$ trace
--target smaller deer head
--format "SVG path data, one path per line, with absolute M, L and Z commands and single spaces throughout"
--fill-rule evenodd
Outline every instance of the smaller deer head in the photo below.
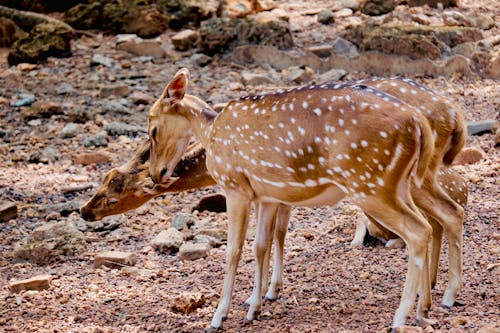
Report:
M 150 146 L 148 141 L 141 149 L 134 159 L 122 166 L 111 170 L 107 173 L 101 186 L 93 196 L 81 207 L 80 212 L 82 218 L 87 221 L 94 221 L 99 220 L 107 216 L 122 213 L 129 210 L 137 208 L 156 196 L 166 192 L 167 187 L 177 180 L 174 178 L 170 178 L 168 183 L 164 184 L 154 184 L 149 176 L 149 166 Z
M 186 93 L 190 75 L 188 70 L 184 68 L 176 73 L 174 77 L 164 90 L 161 97 L 155 102 L 150 111 L 148 132 L 151 142 L 150 169 L 151 177 L 155 183 L 167 183 L 174 170 L 187 148 L 191 137 L 190 123 L 188 119 L 182 115 L 184 110 L 188 108 L 184 100 Z

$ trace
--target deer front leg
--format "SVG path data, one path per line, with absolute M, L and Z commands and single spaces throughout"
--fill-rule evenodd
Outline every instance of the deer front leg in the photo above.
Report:
M 238 192 L 232 192 L 226 191 L 228 222 L 228 237 L 226 253 L 226 271 L 223 286 L 221 300 L 213 317 L 211 323 L 211 327 L 216 328 L 222 328 L 222 322 L 227 316 L 230 308 L 235 279 L 238 263 L 240 258 L 248 223 L 250 200 L 248 197 Z
M 272 241 L 274 229 L 275 217 L 279 204 L 273 203 L 258 203 L 258 219 L 254 244 L 254 251 L 256 262 L 254 285 L 252 296 L 250 297 L 249 304 L 250 306 L 246 318 L 249 322 L 256 318 L 260 312 L 262 304 L 263 272 L 268 270 L 264 269 L 265 263 L 266 252 L 268 252 Z
M 273 267 L 271 281 L 269 288 L 264 299 L 272 301 L 277 299 L 283 283 L 282 281 L 283 269 L 284 244 L 286 235 L 291 212 L 291 206 L 280 204 L 276 217 L 274 248 L 274 254 Z

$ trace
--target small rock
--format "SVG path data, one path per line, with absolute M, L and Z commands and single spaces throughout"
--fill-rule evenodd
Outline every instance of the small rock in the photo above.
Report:
M 187 314 L 192 312 L 201 307 L 205 304 L 206 300 L 204 295 L 200 293 L 189 293 L 185 292 L 176 297 L 171 303 L 172 305 L 172 311 Z
M 276 8 L 275 10 L 269 11 L 260 12 L 256 14 L 251 16 L 251 18 L 255 20 L 256 23 L 261 24 L 265 24 L 269 22 L 278 21 L 282 21 L 289 22 L 289 13 L 282 9 Z
M 399 333 L 422 333 L 423 331 L 422 327 L 404 325 L 399 327 L 398 326 L 397 331 Z
M 71 123 L 69 123 L 65 125 L 65 126 L 61 131 L 60 137 L 64 139 L 71 138 L 72 138 L 78 135 L 79 127 L 77 124 Z
M 272 83 L 272 81 L 266 74 L 254 73 L 246 71 L 242 71 L 241 76 L 242 76 L 242 80 L 245 85 L 255 86 Z
M 152 247 L 161 252 L 166 253 L 170 253 L 178 251 L 183 242 L 183 234 L 175 228 L 171 228 L 161 231 L 152 241 Z
M 218 247 L 222 245 L 223 243 L 219 240 L 215 238 L 208 235 L 200 234 L 198 234 L 193 237 L 193 242 L 196 243 L 207 243 L 212 247 Z
M 331 56 L 332 52 L 332 48 L 330 45 L 324 44 L 326 45 L 321 45 L 309 47 L 308 50 L 309 51 L 313 53 L 317 56 L 321 58 L 327 58 Z
M 115 100 L 111 101 L 103 102 L 100 104 L 104 112 L 107 112 L 119 114 L 128 115 L 132 114 L 132 112 L 129 107 L 130 106 L 124 105 L 122 102 L 125 100 L 116 101 L 118 100 Z
M 343 69 L 332 69 L 322 74 L 318 77 L 317 81 L 318 83 L 322 83 L 333 82 L 338 81 L 347 75 L 347 71 Z
M 139 133 L 144 133 L 147 131 L 146 130 L 140 127 L 119 122 L 111 122 L 105 126 L 105 129 L 109 135 L 113 136 L 126 135 L 131 136 L 135 136 Z
M 496 120 L 492 119 L 488 119 L 484 120 L 476 121 L 471 121 L 467 122 L 467 133 L 469 136 L 474 135 L 480 135 L 486 133 L 491 133 L 493 128 L 496 124 Z
M 0 222 L 6 222 L 17 217 L 18 211 L 17 205 L 15 203 L 7 201 L 0 200 Z
M 126 266 L 135 266 L 137 259 L 135 253 L 128 252 L 112 251 L 107 251 L 99 254 L 94 258 L 94 268 L 98 268 L 104 266 L 112 268 L 120 268 Z
M 101 54 L 94 54 L 92 57 L 90 65 L 93 66 L 103 65 L 107 67 L 113 67 L 114 62 L 112 59 Z
M 101 88 L 99 94 L 101 98 L 105 98 L 110 96 L 112 95 L 121 97 L 125 96 L 129 94 L 129 87 L 126 85 L 108 85 L 106 86 Z M 128 112 L 128 109 L 125 111 Z
M 60 154 L 57 150 L 52 147 L 45 147 L 43 150 L 39 151 L 35 151 L 30 154 L 28 158 L 28 162 L 31 163 L 42 163 L 46 164 L 49 163 L 54 162 L 60 159 L 61 155 Z
M 28 120 L 42 118 L 49 118 L 53 115 L 58 115 L 63 114 L 63 110 L 62 106 L 56 103 L 48 101 L 39 101 L 32 104 L 30 108 L 22 108 L 21 113 L 22 119 L 26 121 Z
M 419 24 L 426 25 L 430 25 L 431 23 L 430 17 L 422 13 L 416 13 L 411 15 L 411 19 L 415 22 Z
M 500 146 L 500 129 L 499 127 L 496 131 L 495 136 L 495 147 L 496 147 Z
M 140 91 L 134 91 L 129 97 L 133 104 L 137 105 L 141 105 L 142 104 L 147 105 L 153 103 L 155 100 L 155 98 L 150 95 Z
M 51 282 L 52 276 L 47 274 L 41 274 L 43 275 L 38 275 L 28 279 L 16 281 L 9 284 L 9 288 L 12 293 L 18 293 L 24 290 L 44 290 L 50 288 L 50 284 Z
M 342 18 L 349 17 L 353 15 L 353 10 L 349 8 L 342 8 L 344 9 L 340 9 L 340 10 L 333 13 L 334 18 Z
M 361 6 L 360 11 L 364 14 L 373 16 L 382 15 L 390 12 L 394 10 L 396 6 L 396 1 L 394 0 L 366 0 Z
M 111 161 L 111 158 L 107 154 L 100 152 L 93 152 L 91 153 L 82 153 L 77 155 L 76 158 L 76 162 L 77 164 L 88 165 L 96 164 L 107 163 Z
M 350 59 L 359 56 L 358 47 L 357 49 L 356 45 L 345 39 L 338 37 L 333 41 L 332 45 L 332 49 L 333 53 L 337 54 L 342 55 Z
M 197 235 L 207 235 L 216 239 L 223 243 L 225 243 L 227 240 L 227 231 L 224 229 L 219 229 L 213 228 L 215 229 L 203 229 L 198 232 Z
M 151 40 L 152 41 L 144 41 L 129 41 L 117 44 L 116 48 L 123 51 L 127 52 L 139 57 L 163 58 L 167 57 L 167 53 L 165 49 L 164 49 L 159 42 Z
M 470 322 L 470 318 L 465 316 L 454 316 L 456 317 L 451 317 L 446 319 L 446 323 L 447 321 L 451 326 L 456 327 L 457 327 L 465 325 L 469 322 Z
M 213 194 L 211 195 L 207 195 L 201 198 L 197 205 L 192 208 L 192 211 L 197 211 L 202 212 L 200 211 L 221 212 L 227 212 L 226 203 L 226 199 L 224 195 L 220 194 Z
M 57 221 L 45 223 L 32 231 L 31 238 L 35 241 L 42 241 L 64 236 L 83 237 L 82 232 L 77 229 L 73 222 L 66 220 L 61 221 Z
M 196 221 L 195 217 L 193 215 L 185 213 L 182 213 L 175 215 L 172 219 L 169 225 L 177 230 L 181 231 L 185 228 L 189 228 L 194 225 L 195 225 Z
M 200 37 L 198 32 L 190 29 L 186 29 L 174 35 L 171 39 L 172 43 L 177 50 L 184 51 L 196 47 L 196 45 Z
M 26 63 L 21 63 L 16 66 L 16 67 L 18 71 L 24 72 L 28 72 L 33 70 L 37 68 L 37 66 L 36 64 Z
M 104 131 L 102 131 L 98 133 L 97 134 L 88 136 L 84 139 L 83 143 L 85 147 L 103 147 L 108 145 L 107 137 L 107 133 Z
M 326 24 L 330 24 L 334 22 L 334 15 L 332 11 L 328 9 L 323 9 L 325 10 L 321 10 L 317 15 L 317 19 L 319 23 Z
M 483 159 L 483 153 L 480 149 L 473 147 L 469 147 L 462 149 L 462 150 L 456 157 L 453 163 L 455 165 L 459 165 L 474 164 L 478 162 L 482 159 Z
M 70 94 L 74 92 L 74 90 L 73 86 L 69 83 L 63 82 L 56 87 L 56 91 L 55 89 L 57 95 L 63 95 Z
M 85 123 L 91 119 L 90 113 L 85 110 L 78 108 L 72 108 L 68 110 L 64 113 L 68 116 L 69 121 L 73 122 L 74 123 Z
M 182 244 L 179 250 L 179 258 L 182 260 L 194 260 L 207 257 L 209 255 L 210 249 L 210 244 L 208 243 L 184 243 L 186 244 Z
M 11 102 L 11 106 L 16 107 L 28 106 L 32 105 L 35 101 L 35 95 L 31 94 L 20 93 L 22 94 L 18 94 L 17 98 L 18 99 L 13 102 Z
M 190 61 L 195 64 L 201 67 L 203 67 L 207 65 L 212 61 L 212 57 L 206 55 L 202 53 L 195 53 L 190 57 Z
M 307 67 L 303 69 L 299 67 L 290 67 L 286 72 L 285 74 L 285 78 L 287 82 L 300 84 L 303 83 L 307 83 L 307 82 L 311 81 L 314 75 L 314 71 L 311 69 Z
M 60 215 L 65 217 L 70 215 L 70 214 L 74 212 L 78 212 L 83 203 L 79 200 L 76 199 L 71 201 L 59 203 L 58 204 L 48 205 L 44 207 L 41 207 L 40 212 L 43 214 L 49 214 L 53 212 L 57 212 L 61 214 Z

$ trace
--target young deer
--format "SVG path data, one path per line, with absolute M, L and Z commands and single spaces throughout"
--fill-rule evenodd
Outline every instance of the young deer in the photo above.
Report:
M 222 298 L 211 323 L 212 327 L 219 328 L 229 311 L 237 266 L 241 253 L 251 203 L 255 202 L 259 209 L 255 243 L 256 273 L 253 297 L 247 315 L 247 320 L 253 320 L 261 307 L 262 274 L 265 256 L 274 226 L 273 222 L 280 204 L 310 206 L 335 204 L 347 196 L 380 224 L 399 235 L 407 244 L 409 256 L 408 271 L 400 305 L 394 317 L 393 329 L 403 325 L 419 291 L 420 296 L 417 308 L 417 320 L 424 319 L 424 313 L 430 305 L 430 289 L 428 259 L 428 246 L 432 232 L 431 227 L 414 204 L 410 192 L 411 177 L 418 186 L 425 179 L 433 151 L 434 141 L 427 121 L 411 106 L 387 94 L 360 84 L 325 85 L 299 88 L 273 94 L 248 97 L 232 102 L 218 115 L 202 100 L 186 93 L 189 75 L 188 69 L 181 69 L 166 87 L 161 97 L 150 110 L 149 131 L 151 142 L 150 171 L 153 181 L 160 184 L 168 181 L 185 150 L 192 135 L 196 136 L 207 151 L 207 168 L 212 176 L 223 188 L 226 194 L 228 213 L 227 271 L 224 281 Z

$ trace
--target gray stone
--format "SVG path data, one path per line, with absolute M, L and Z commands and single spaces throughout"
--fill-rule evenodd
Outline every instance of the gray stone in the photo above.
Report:
M 57 95 L 63 95 L 70 94 L 74 92 L 74 88 L 73 87 L 70 83 L 64 82 L 58 85 L 55 90 Z
M 113 136 L 126 135 L 131 136 L 135 136 L 139 133 L 146 133 L 146 129 L 136 126 L 120 122 L 111 122 L 105 126 L 105 129 L 109 135 Z
M 330 45 L 324 44 L 325 45 L 320 45 L 309 47 L 308 50 L 309 51 L 313 53 L 317 56 L 321 58 L 328 58 L 332 53 L 332 48 Z
M 338 37 L 333 41 L 332 45 L 332 49 L 333 53 L 340 55 L 342 55 L 348 58 L 353 58 L 358 56 L 359 54 L 358 50 L 356 46 L 356 45 L 345 39 Z
M 35 101 L 35 95 L 31 94 L 21 93 L 17 95 L 17 99 L 15 101 L 11 102 L 11 106 L 18 107 L 24 106 L 28 106 L 32 105 Z
M 191 214 L 184 213 L 180 213 L 180 214 L 175 215 L 172 219 L 169 225 L 177 230 L 181 231 L 185 228 L 189 228 L 194 225 L 195 225 L 196 221 L 195 217 Z
M 102 131 L 94 135 L 90 135 L 84 138 L 83 143 L 85 147 L 101 147 L 106 146 L 108 145 L 108 141 L 107 137 L 108 137 L 107 133 L 104 131 Z
M 76 199 L 71 201 L 50 205 L 40 207 L 40 213 L 43 214 L 49 214 L 53 212 L 57 212 L 61 214 L 61 216 L 65 217 L 69 215 L 73 212 L 79 212 L 80 207 L 84 204 L 81 200 Z
M 60 137 L 64 139 L 71 138 L 72 138 L 78 135 L 79 130 L 79 126 L 77 124 L 71 123 L 69 123 L 65 125 L 65 126 L 61 131 Z
M 242 76 L 242 80 L 245 85 L 255 86 L 264 84 L 268 84 L 273 82 L 266 74 L 258 73 L 254 73 L 246 71 L 242 71 L 241 76 Z
M 152 247 L 161 252 L 166 253 L 170 253 L 178 251 L 183 242 L 183 236 L 181 232 L 174 228 L 170 228 L 162 231 L 152 240 Z
M 214 237 L 208 235 L 202 234 L 198 234 L 194 236 L 193 241 L 195 243 L 207 243 L 212 247 L 218 247 L 222 245 L 223 244 L 221 240 L 217 239 Z
M 197 54 L 193 54 L 190 58 L 190 61 L 194 64 L 199 65 L 197 66 L 203 67 L 207 65 L 212 61 L 212 57 L 206 55 L 202 53 L 195 53 Z
M 106 67 L 112 67 L 114 66 L 114 62 L 112 59 L 101 54 L 94 54 L 92 57 L 90 65 L 93 66 L 103 65 Z
M 57 150 L 52 147 L 45 147 L 43 150 L 39 151 L 34 151 L 29 155 L 28 160 L 29 163 L 43 163 L 45 164 L 54 162 L 60 159 L 60 154 Z
M 117 44 L 116 49 L 124 51 L 139 57 L 165 58 L 168 55 L 166 51 L 159 42 L 152 40 L 144 41 L 128 41 Z
M 120 114 L 129 115 L 133 113 L 128 106 L 125 105 L 119 101 L 115 100 L 111 101 L 105 102 L 102 102 L 100 105 L 104 112 L 107 112 Z
M 194 260 L 207 257 L 209 255 L 210 249 L 210 244 L 208 243 L 185 243 L 180 247 L 179 252 L 179 258 L 182 260 Z
M 312 70 L 307 68 L 303 69 L 299 67 L 292 67 L 287 70 L 287 71 L 285 75 L 285 78 L 287 82 L 296 83 L 298 84 L 307 83 L 312 80 L 314 74 Z
M 322 23 L 323 24 L 330 24 L 334 22 L 334 15 L 332 11 L 328 9 L 324 9 L 326 10 L 322 10 L 318 13 L 317 18 L 318 22 Z
M 117 84 L 119 85 L 107 85 L 101 88 L 100 91 L 100 97 L 104 98 L 108 97 L 112 95 L 117 96 L 125 96 L 129 94 L 129 88 L 127 85 L 123 85 Z
M 467 132 L 469 136 L 474 135 L 480 135 L 486 133 L 491 133 L 497 121 L 493 119 L 485 119 L 487 120 L 475 121 L 468 121 L 467 124 Z
M 332 69 L 322 74 L 318 77 L 317 81 L 318 83 L 322 83 L 333 82 L 338 81 L 348 74 L 347 73 L 344 69 Z
M 198 232 L 196 235 L 207 235 L 216 239 L 222 243 L 226 243 L 227 241 L 227 231 L 224 229 L 218 229 L 214 228 L 212 229 L 203 229 L 199 231 Z
M 67 220 L 62 220 L 64 221 L 47 222 L 36 228 L 32 232 L 31 236 L 34 241 L 40 241 L 54 238 L 68 235 L 72 236 L 83 237 L 82 231 L 81 233 L 72 222 Z
M 153 103 L 155 100 L 156 99 L 152 96 L 143 92 L 139 91 L 134 91 L 129 97 L 133 104 L 138 105 L 144 104 L 147 105 Z

